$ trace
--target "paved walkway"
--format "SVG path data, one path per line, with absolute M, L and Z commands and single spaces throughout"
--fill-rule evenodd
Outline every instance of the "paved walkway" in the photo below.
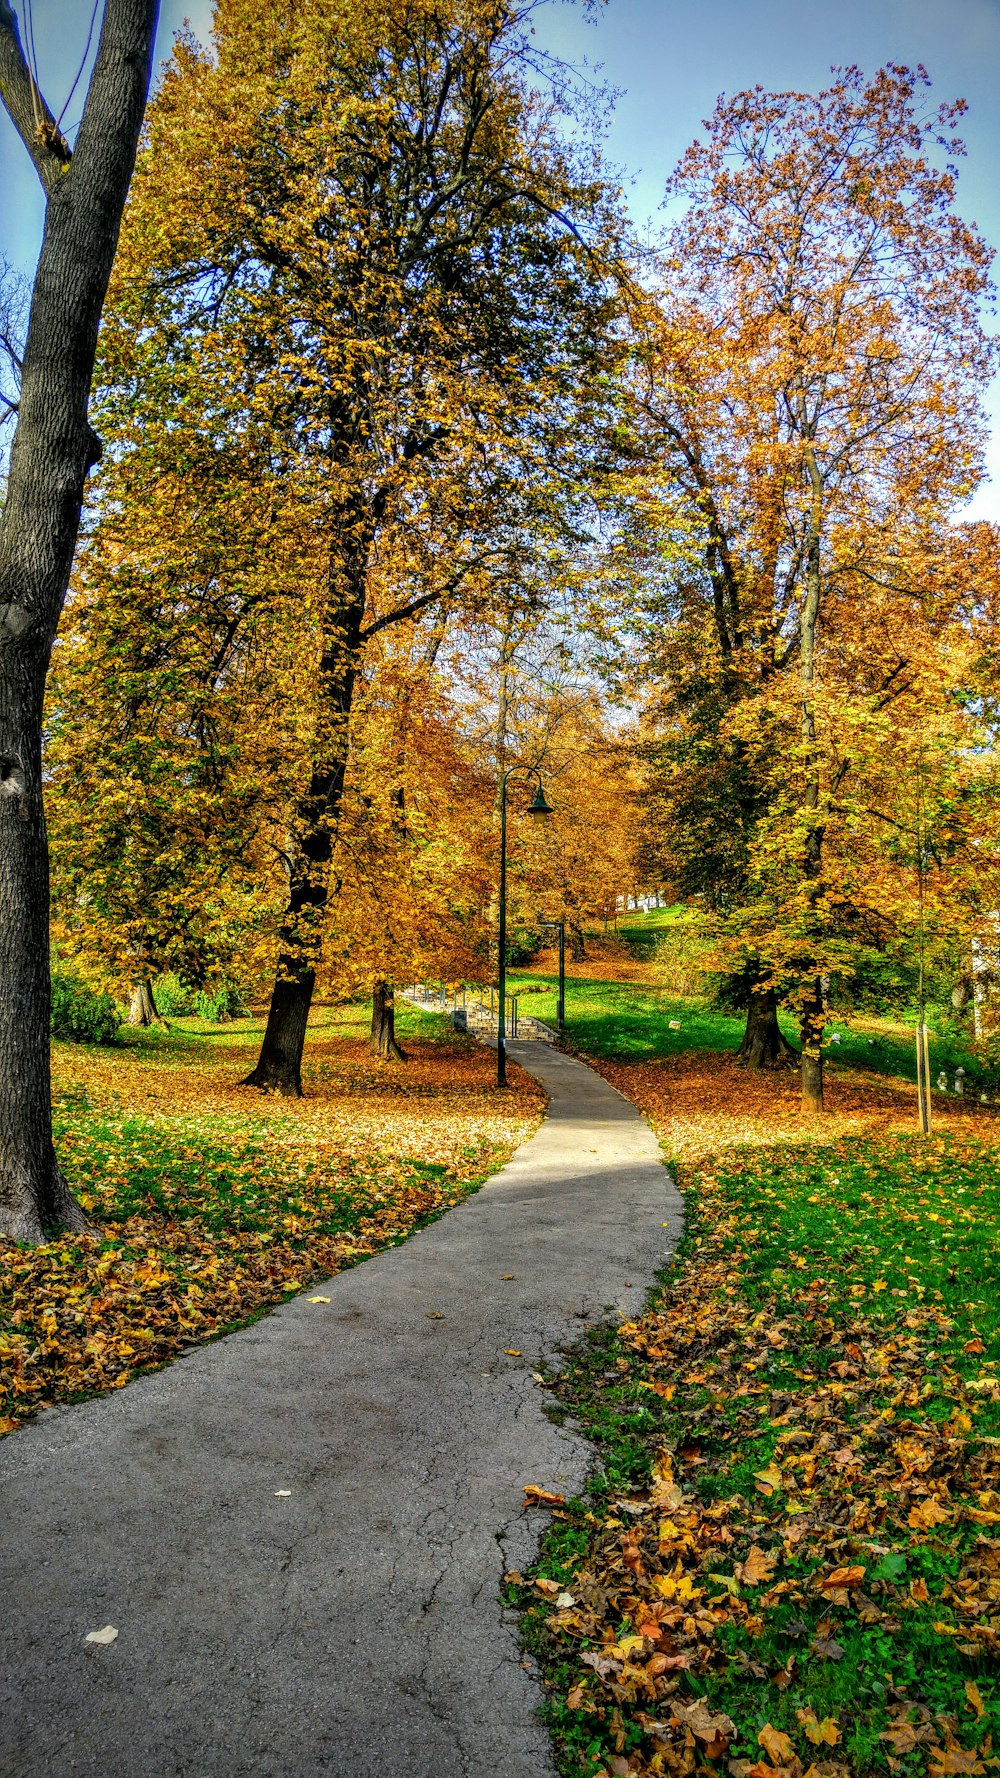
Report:
M 0 1643 L 0 1772 L 11 1778 L 548 1778 L 554 1768 L 537 1718 L 541 1689 L 520 1661 L 515 1625 L 498 1600 L 502 1572 L 529 1561 L 545 1515 L 521 1509 L 525 1483 L 574 1493 L 592 1457 L 583 1442 L 544 1417 L 545 1392 L 531 1381 L 532 1366 L 609 1310 L 638 1310 L 644 1288 L 680 1233 L 680 1206 L 651 1132 L 632 1107 L 587 1067 L 529 1042 L 509 1051 L 546 1084 L 552 1107 L 540 1130 L 479 1193 L 404 1245 L 320 1285 L 257 1323 L 101 1400 L 49 1412 L 0 1446 Z M 120 1633 L 112 1646 L 88 1645 L 86 1634 L 111 1623 Z

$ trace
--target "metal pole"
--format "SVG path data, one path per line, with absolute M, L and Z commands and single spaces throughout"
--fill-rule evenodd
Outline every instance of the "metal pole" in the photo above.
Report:
M 565 1030 L 565 920 L 559 922 L 559 990 L 557 1006 L 557 1029 L 561 1035 Z
M 922 848 L 923 822 L 923 745 L 921 744 L 918 766 L 917 811 L 917 863 L 919 942 L 918 1005 L 918 1021 L 916 1037 L 917 1061 L 918 1115 L 921 1132 L 927 1136 L 931 1131 L 931 1089 L 929 1069 L 929 1048 L 926 1023 L 924 879 L 924 866 Z
M 506 1087 L 506 1040 L 505 1017 L 506 985 L 506 806 L 507 774 L 501 781 L 501 847 L 500 870 L 498 982 L 499 993 L 497 1048 L 497 1087 Z

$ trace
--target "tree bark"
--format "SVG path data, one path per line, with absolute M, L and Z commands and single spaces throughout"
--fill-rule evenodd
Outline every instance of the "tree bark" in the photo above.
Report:
M 587 960 L 583 930 L 581 924 L 574 922 L 568 922 L 567 927 L 570 937 L 570 943 L 571 961 L 576 962 L 583 962 Z
M 802 691 L 801 730 L 806 778 L 804 803 L 807 823 L 803 864 L 807 903 L 813 938 L 817 938 L 817 911 L 822 891 L 824 824 L 820 815 L 821 789 L 815 701 L 815 666 L 822 588 L 820 545 L 822 500 L 822 480 L 811 444 L 806 454 L 806 466 L 810 478 L 812 497 L 806 564 L 806 596 L 801 617 L 800 674 Z M 825 1004 L 822 975 L 818 973 L 802 1006 L 800 1022 L 802 1105 L 807 1114 L 821 1113 L 824 1109 L 822 1036 L 825 1020 Z
M 802 1010 L 801 1021 L 802 1054 L 801 1061 L 802 1104 L 805 1111 L 811 1114 L 823 1112 L 824 1106 L 824 1082 L 822 1040 L 824 1024 L 824 1010 L 821 978 L 817 977 L 814 987 Z
M 309 789 L 298 806 L 289 871 L 289 897 L 280 933 L 281 947 L 265 1033 L 257 1065 L 242 1083 L 292 1096 L 302 1096 L 301 1065 L 306 1031 L 322 944 L 322 930 L 328 902 L 333 825 L 342 800 L 348 757 L 348 729 L 358 665 L 365 598 L 366 549 L 350 545 L 334 549 L 330 593 L 331 610 L 319 668 L 317 731 Z M 344 517 L 343 536 L 357 538 L 357 520 Z
M 382 980 L 374 983 L 371 1028 L 369 1044 L 372 1054 L 384 1060 L 407 1061 L 407 1056 L 395 1037 L 395 1012 L 394 991 L 391 985 Z
M 11 7 L 0 0 L 0 95 L 48 194 L 43 241 L 32 295 L 16 429 L 0 533 L 0 1234 L 35 1242 L 61 1229 L 86 1226 L 58 1167 L 52 1142 L 49 1049 L 48 855 L 42 797 L 41 734 L 46 672 L 76 548 L 85 479 L 101 452 L 87 414 L 99 326 L 147 95 L 158 6 L 155 0 L 106 0 L 96 60 L 73 156 L 46 106 L 33 92 Z
M 277 1092 L 286 1096 L 302 1096 L 301 1065 L 307 1024 L 315 983 L 315 971 L 306 967 L 291 979 L 278 979 L 273 988 L 265 1034 L 257 1066 L 241 1083 Z
M 799 1061 L 799 1054 L 783 1035 L 778 1020 L 776 992 L 772 988 L 753 994 L 747 1014 L 746 1030 L 736 1054 L 738 1061 L 755 1070 L 796 1066 Z
M 131 1026 L 144 1027 L 155 1025 L 165 1029 L 167 1022 L 159 1012 L 156 1006 L 151 980 L 147 977 L 135 984 L 132 991 L 127 1023 Z

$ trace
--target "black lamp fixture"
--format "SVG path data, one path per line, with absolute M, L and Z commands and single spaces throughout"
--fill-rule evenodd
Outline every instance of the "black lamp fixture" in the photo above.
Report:
M 539 777 L 537 792 L 532 802 L 525 812 L 532 816 L 547 816 L 553 812 L 552 806 L 548 802 L 545 797 L 540 777 Z

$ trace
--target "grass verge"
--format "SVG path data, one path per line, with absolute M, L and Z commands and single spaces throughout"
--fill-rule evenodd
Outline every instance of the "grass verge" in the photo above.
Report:
M 363 1008 L 319 1012 L 310 1027 L 303 1101 L 274 1098 L 236 1084 L 253 1062 L 263 1026 L 249 1019 L 223 1028 L 185 1019 L 168 1031 L 129 1032 L 123 1048 L 109 1051 L 57 1044 L 54 1076 L 57 1153 L 94 1230 L 29 1249 L 0 1242 L 0 1433 L 10 1432 L 39 1407 L 104 1392 L 202 1340 L 225 1332 L 307 1285 L 396 1242 L 464 1197 L 504 1162 L 541 1116 L 544 1100 L 533 1080 L 512 1069 L 512 1093 L 496 1092 L 489 1053 L 418 1011 L 401 1008 L 397 1025 L 412 1059 L 405 1065 L 376 1063 L 366 1052 Z
M 554 1383 L 556 1400 L 598 1444 L 605 1469 L 586 1499 L 558 1513 L 535 1571 L 510 1583 L 548 1686 L 548 1713 L 561 1770 L 571 1778 L 726 1771 L 734 1778 L 841 1778 L 847 1774 L 980 1774 L 1000 1767 L 993 1749 L 1000 1723 L 1000 1374 L 1000 1293 L 997 1272 L 1000 1178 L 995 1118 L 962 1107 L 931 1142 L 893 1128 L 903 1102 L 887 1085 L 881 1106 L 867 1085 L 839 1119 L 807 1133 L 780 1102 L 754 1121 L 753 1089 L 719 1057 L 604 1070 L 648 1111 L 673 1149 L 689 1212 L 684 1244 L 643 1316 L 597 1332 Z

